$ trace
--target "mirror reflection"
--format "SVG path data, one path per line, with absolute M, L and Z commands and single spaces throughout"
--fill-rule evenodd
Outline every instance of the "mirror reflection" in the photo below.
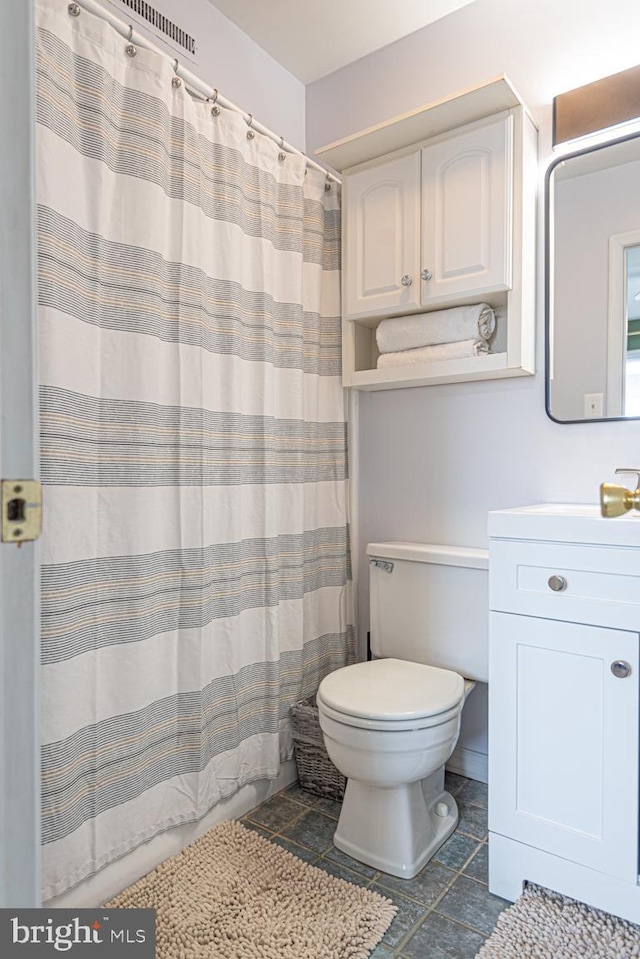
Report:
M 563 423 L 606 418 L 640 417 L 640 134 L 571 154 L 554 162 L 547 176 L 547 411 L 552 418 Z
M 625 317 L 626 339 L 624 346 L 624 358 L 625 374 L 623 378 L 624 388 L 622 395 L 622 410 L 624 416 L 640 417 L 640 243 L 626 248 L 624 269 L 625 273 L 626 313 Z

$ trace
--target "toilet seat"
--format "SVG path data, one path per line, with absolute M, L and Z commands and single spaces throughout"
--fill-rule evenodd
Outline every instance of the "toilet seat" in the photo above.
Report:
M 450 670 L 393 659 L 381 659 L 345 667 L 330 674 L 321 682 L 317 697 L 318 706 L 329 716 L 339 722 L 356 727 L 394 731 L 425 728 L 442 724 L 460 712 L 465 696 L 465 682 L 460 675 Z
M 397 733 L 409 731 L 418 731 L 445 724 L 449 720 L 456 717 L 461 711 L 463 702 L 444 713 L 437 714 L 430 717 L 418 717 L 408 720 L 387 721 L 351 715 L 334 709 L 323 702 L 318 692 L 317 703 L 322 714 L 328 718 L 344 725 L 364 730 L 385 731 Z

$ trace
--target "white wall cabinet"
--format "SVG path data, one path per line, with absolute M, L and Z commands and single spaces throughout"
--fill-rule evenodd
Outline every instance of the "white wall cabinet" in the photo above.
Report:
M 563 513 L 561 507 L 540 507 L 490 513 L 489 823 L 490 833 L 490 890 L 515 900 L 527 879 L 636 922 L 640 921 L 639 855 L 640 519 L 605 520 L 596 516 L 588 506 Z
M 317 155 L 343 173 L 343 384 L 370 390 L 529 374 L 534 372 L 535 254 L 535 206 L 537 171 L 536 130 L 519 98 L 503 77 L 319 150 Z M 490 354 L 378 370 L 375 330 L 382 318 L 412 314 L 485 301 L 495 309 L 498 323 Z
M 369 166 L 348 176 L 344 198 L 345 245 L 344 268 L 345 317 L 350 318 L 394 315 L 447 304 L 454 297 L 478 295 L 511 288 L 512 117 L 508 115 L 461 133 L 457 133 L 396 159 Z
M 423 306 L 446 306 L 453 297 L 481 295 L 511 288 L 512 193 L 512 137 L 513 117 L 508 115 L 494 122 L 485 124 L 422 149 L 422 211 L 421 302 Z
M 384 315 L 420 308 L 420 285 L 415 279 L 420 256 L 419 198 L 420 194 L 420 153 L 416 152 L 354 175 L 349 184 L 348 206 L 345 210 L 345 263 L 350 266 L 344 283 L 345 310 L 348 315 Z

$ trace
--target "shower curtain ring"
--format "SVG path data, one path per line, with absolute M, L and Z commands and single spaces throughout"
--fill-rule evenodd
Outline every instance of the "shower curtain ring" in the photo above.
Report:
M 134 30 L 133 25 L 129 23 L 129 34 L 127 40 L 127 44 L 125 48 L 125 51 L 128 56 L 132 58 L 137 55 L 137 49 L 132 41 Z
M 217 105 L 218 93 L 218 89 L 214 87 L 213 96 L 209 98 L 209 102 L 212 104 L 211 109 L 211 113 L 214 118 L 220 115 L 221 111 L 220 107 Z

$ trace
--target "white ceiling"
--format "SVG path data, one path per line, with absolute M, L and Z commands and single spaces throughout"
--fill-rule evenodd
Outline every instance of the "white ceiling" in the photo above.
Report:
M 309 83 L 409 34 L 469 3 L 474 0 L 210 0 L 218 9 L 303 83 Z

